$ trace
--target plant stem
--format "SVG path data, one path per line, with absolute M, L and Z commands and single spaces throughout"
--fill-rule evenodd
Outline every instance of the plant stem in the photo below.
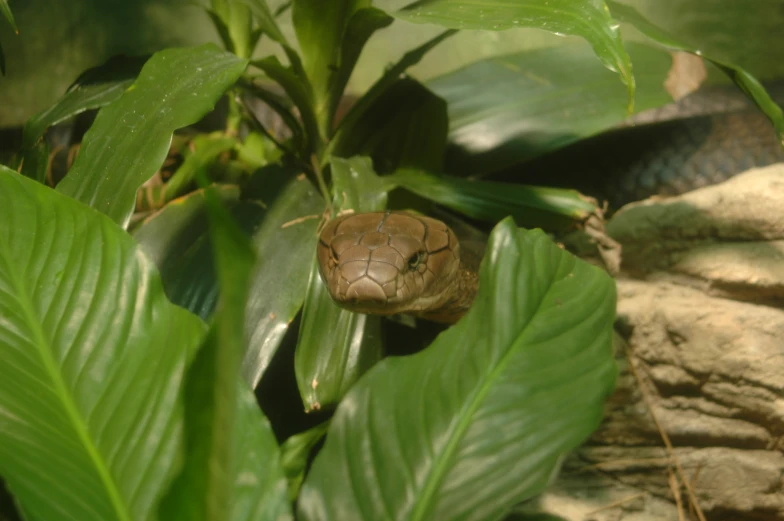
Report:
M 319 186 L 326 203 L 331 215 L 333 211 L 332 202 L 329 191 L 323 176 L 323 173 L 320 162 L 316 154 L 311 154 L 311 164 Z

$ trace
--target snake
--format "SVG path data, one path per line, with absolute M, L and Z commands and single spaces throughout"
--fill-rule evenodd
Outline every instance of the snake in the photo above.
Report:
M 460 242 L 454 231 L 441 220 L 405 212 L 384 211 L 342 215 L 328 222 L 320 234 L 317 250 L 319 272 L 332 298 L 339 306 L 359 313 L 385 315 L 407 314 L 438 322 L 454 323 L 469 309 L 478 289 L 478 270 L 484 248 L 473 241 Z
M 530 182 L 550 186 L 567 186 L 608 202 L 615 207 L 653 195 L 676 194 L 719 182 L 750 168 L 784 161 L 784 150 L 767 118 L 748 104 L 744 97 L 710 89 L 653 112 L 638 114 L 631 128 L 618 128 L 524 164 L 523 178 L 515 168 L 501 173 L 496 179 Z M 454 323 L 470 308 L 479 287 L 478 269 L 484 249 L 473 240 L 461 242 L 453 230 L 441 220 L 405 212 L 385 211 L 342 215 L 328 222 L 320 233 L 317 250 L 318 270 L 333 301 L 343 308 L 360 313 L 383 315 L 407 314 L 439 322 Z M 783 83 L 773 90 L 782 100 Z

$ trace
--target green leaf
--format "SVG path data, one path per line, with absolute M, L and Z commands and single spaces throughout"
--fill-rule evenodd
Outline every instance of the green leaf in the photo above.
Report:
M 101 211 L 123 226 L 127 225 L 133 210 L 137 189 L 156 172 L 165 159 L 174 130 L 196 122 L 208 112 L 245 69 L 247 62 L 220 50 L 211 43 L 197 47 L 166 50 L 156 53 L 145 65 L 135 83 L 118 100 L 100 110 L 95 122 L 84 138 L 80 152 L 70 172 L 58 186 L 57 190 Z
M 356 12 L 371 5 L 371 0 L 332 0 L 326 10 L 322 0 L 296 0 L 293 4 L 292 14 L 293 24 L 302 54 L 304 69 L 313 88 L 316 117 L 323 136 L 327 136 L 330 129 L 331 119 L 330 109 L 331 87 L 334 75 L 340 74 L 343 40 L 352 17 Z
M 252 61 L 252 64 L 263 71 L 283 88 L 299 111 L 303 124 L 308 143 L 309 151 L 316 150 L 321 146 L 317 121 L 313 106 L 313 93 L 307 79 L 299 76 L 293 67 L 284 67 L 276 56 L 270 56 L 264 59 Z
M 324 209 L 324 201 L 306 177 L 293 178 L 291 171 L 269 167 L 259 171 L 249 182 L 243 193 L 245 200 L 240 206 L 236 201 L 237 193 L 236 187 L 222 187 L 222 198 L 241 222 L 252 241 L 259 260 L 252 276 L 250 294 L 246 310 L 245 328 L 249 343 L 242 365 L 242 374 L 252 387 L 256 386 L 274 355 L 289 325 L 302 307 L 317 239 L 316 230 Z M 203 193 L 198 191 L 169 204 L 135 231 L 134 236 L 146 253 L 159 267 L 168 298 L 207 319 L 213 313 L 218 292 L 204 211 Z
M 137 77 L 148 56 L 136 57 L 116 56 L 99 66 L 88 70 L 81 74 L 69 88 L 65 95 L 49 108 L 33 116 L 25 125 L 23 132 L 22 150 L 27 150 L 33 147 L 41 138 L 48 127 L 60 123 L 88 110 L 94 110 L 109 104 L 118 99 Z
M 249 7 L 243 3 L 230 0 L 211 0 L 212 10 L 222 23 L 230 45 L 228 49 L 241 58 L 249 58 L 256 43 L 252 36 L 251 18 Z
M 205 194 L 210 223 L 210 234 L 221 291 L 214 323 L 187 374 L 183 391 L 185 406 L 185 429 L 184 466 L 161 504 L 160 515 L 161 519 L 204 520 L 222 521 L 232 517 L 231 512 L 235 510 L 233 478 L 241 473 L 243 486 L 256 493 L 253 505 L 245 504 L 243 518 L 248 518 L 248 507 L 258 512 L 252 518 L 277 519 L 288 510 L 288 500 L 285 493 L 282 468 L 271 428 L 261 416 L 248 389 L 238 381 L 239 364 L 245 350 L 244 327 L 244 313 L 255 255 L 246 236 L 220 202 L 219 196 L 208 189 Z M 243 437 L 252 437 L 263 443 L 266 439 L 265 461 L 260 465 L 247 466 L 245 455 L 233 447 Z M 257 430 L 255 437 L 248 434 L 251 430 Z M 242 404 L 248 405 L 239 411 Z
M 413 79 L 405 78 L 392 85 L 365 111 L 361 117 L 342 129 L 338 143 L 334 147 L 333 154 L 340 157 L 359 155 L 371 156 L 378 172 L 387 173 L 400 168 L 412 168 L 435 172 L 442 170 L 446 145 L 448 121 L 446 102 Z
M 591 59 L 591 51 L 583 45 L 567 44 L 483 60 L 456 71 L 429 81 L 427 86 L 447 101 L 450 125 L 450 141 L 454 146 L 447 157 L 446 171 L 457 174 L 475 174 L 492 172 L 536 157 L 617 125 L 628 116 L 624 90 L 613 74 Z M 628 43 L 626 47 L 635 64 L 637 90 L 635 98 L 635 109 L 640 111 L 670 103 L 673 99 L 664 89 L 664 80 L 672 63 L 670 53 L 641 44 Z
M 326 107 L 327 114 L 321 123 L 327 126 L 323 128 L 324 135 L 328 135 L 332 131 L 333 119 L 343 93 L 363 48 L 374 32 L 390 25 L 394 19 L 382 10 L 370 7 L 359 9 L 350 17 L 341 46 L 341 55 L 338 67 L 329 77 Z
M 213 324 L 186 375 L 182 397 L 185 404 L 185 428 L 184 465 L 161 503 L 160 514 L 162 519 L 202 520 L 221 521 L 229 517 L 232 501 L 231 475 L 237 462 L 232 461 L 232 442 L 237 425 L 236 410 L 238 402 L 237 386 L 239 363 L 245 351 L 244 330 L 244 313 L 250 275 L 255 261 L 255 255 L 243 233 L 221 205 L 219 197 L 208 188 L 204 194 L 210 225 L 210 236 L 220 289 L 220 296 Z
M 301 485 L 304 480 L 307 466 L 313 449 L 325 436 L 329 423 L 325 422 L 303 432 L 290 437 L 281 445 L 282 462 L 289 484 L 288 491 L 289 497 L 293 502 L 297 498 Z
M 298 341 L 295 353 L 295 371 L 298 387 L 307 412 L 335 405 L 361 375 L 381 358 L 383 348 L 381 334 L 380 317 L 355 313 L 340 308 L 332 300 L 319 274 L 315 246 L 310 253 L 312 264 Z M 374 173 L 369 159 L 357 157 L 349 160 L 333 158 L 332 163 L 335 203 L 343 209 L 362 212 L 382 210 L 386 204 L 386 193 L 379 178 Z
M 318 454 L 299 496 L 299 517 L 308 521 L 353 519 L 382 520 L 477 520 L 501 518 L 513 505 L 542 491 L 563 455 L 580 444 L 600 424 L 604 401 L 613 388 L 616 371 L 611 339 L 615 308 L 615 282 L 603 271 L 580 260 L 558 247 L 543 232 L 519 230 L 509 218 L 494 229 L 480 272 L 479 294 L 470 311 L 459 323 L 442 333 L 429 348 L 412 356 L 385 359 L 365 375 L 343 399 L 329 427 L 326 444 Z
M 274 16 L 271 12 L 267 3 L 265 0 L 239 0 L 249 7 L 255 16 L 258 23 L 263 32 L 275 41 L 281 44 L 287 45 L 286 39 L 278 26 Z
M 189 153 L 182 164 L 175 172 L 165 185 L 164 192 L 165 201 L 169 201 L 186 192 L 193 181 L 197 172 L 209 166 L 220 154 L 233 148 L 239 144 L 235 138 L 226 136 L 221 133 L 198 135 L 192 140 L 193 151 Z
M 652 40 L 668 48 L 693 53 L 712 62 L 728 75 L 757 105 L 771 121 L 775 128 L 780 142 L 784 145 L 784 112 L 771 98 L 757 79 L 744 69 L 732 63 L 729 63 L 703 52 L 700 48 L 688 45 L 666 31 L 651 23 L 632 7 L 614 1 L 608 0 L 608 4 L 620 21 L 630 23 Z
M 183 307 L 205 319 L 211 317 L 217 302 L 218 290 L 210 241 L 208 235 L 208 225 L 203 192 L 198 191 L 170 203 L 147 220 L 134 231 L 134 237 L 159 269 L 167 297 L 174 303 Z M 236 217 L 242 220 L 246 229 L 250 230 L 257 225 L 264 211 L 257 204 L 237 202 L 238 192 L 235 187 L 226 187 L 218 192 Z
M 331 161 L 333 184 L 333 203 L 341 211 L 353 210 L 359 212 L 366 212 L 383 210 L 387 203 L 387 191 L 381 178 L 375 174 L 372 161 L 366 157 L 353 157 L 348 159 L 333 157 Z
M 40 183 L 46 183 L 49 169 L 50 149 L 47 141 L 41 140 L 30 148 L 24 151 L 24 156 L 21 174 Z
M 11 26 L 15 34 L 20 34 L 17 27 L 12 13 L 8 5 L 7 0 L 0 0 L 0 11 L 6 19 Z M 2 46 L 0 46 L 0 74 L 5 75 L 6 73 L 6 66 L 5 55 L 3 51 Z
M 448 30 L 429 40 L 404 54 L 402 58 L 395 64 L 387 69 L 383 75 L 372 86 L 350 109 L 339 125 L 335 136 L 330 143 L 330 147 L 336 144 L 341 140 L 341 133 L 350 131 L 356 124 L 386 91 L 399 80 L 400 76 L 410 67 L 418 63 L 430 50 L 449 37 L 457 32 L 453 30 Z
M 585 219 L 598 209 L 595 205 L 573 190 L 487 181 L 472 181 L 453 177 L 432 175 L 422 171 L 402 170 L 383 178 L 388 190 L 400 187 L 473 218 L 492 222 L 496 222 L 510 215 L 526 227 L 540 227 L 550 230 L 558 230 Z
M 580 36 L 590 43 L 596 55 L 607 68 L 620 74 L 621 79 L 628 89 L 628 112 L 633 109 L 634 88 L 631 61 L 623 46 L 617 24 L 603 0 L 550 0 L 546 2 L 539 0 L 497 0 L 491 3 L 468 0 L 420 0 L 395 13 L 397 17 L 413 23 L 432 23 L 454 29 L 493 30 L 497 31 L 527 27 L 540 29 L 559 34 Z
M 4 428 L 0 429 L 0 472 L 30 519 L 95 521 L 150 519 L 161 490 L 170 477 L 181 419 L 174 405 L 188 354 L 198 344 L 204 329 L 201 320 L 166 300 L 158 275 L 132 239 L 107 217 L 7 169 L 0 168 L 0 321 L 0 409 Z
M 0 0 L 0 13 L 2 13 L 4 17 L 11 26 L 15 34 L 19 33 L 15 20 L 8 4 L 7 0 Z
M 249 339 L 249 345 L 242 366 L 243 376 L 252 386 L 256 386 L 277 350 L 290 324 L 303 305 L 312 258 L 316 249 L 318 226 L 326 203 L 306 177 L 302 176 L 285 182 L 277 195 L 271 196 L 275 191 L 263 185 L 259 195 L 270 202 L 266 214 L 258 229 L 253 233 L 253 245 L 260 258 L 251 282 L 251 291 L 246 314 L 246 334 Z

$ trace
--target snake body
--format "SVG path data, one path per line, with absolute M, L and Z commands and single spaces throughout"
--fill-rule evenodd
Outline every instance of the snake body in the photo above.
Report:
M 435 219 L 402 212 L 387 211 L 344 215 L 330 221 L 321 232 L 318 247 L 318 262 L 320 273 L 332 298 L 338 305 L 356 312 L 386 315 L 405 313 L 441 322 L 452 323 L 461 317 L 471 305 L 478 287 L 478 269 L 481 253 L 462 248 L 454 232 L 444 223 Z

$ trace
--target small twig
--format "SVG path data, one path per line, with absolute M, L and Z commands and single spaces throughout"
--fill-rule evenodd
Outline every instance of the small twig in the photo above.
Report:
M 601 469 L 607 467 L 613 468 L 617 465 L 653 464 L 660 463 L 671 465 L 672 461 L 670 458 L 630 458 L 626 459 L 620 459 L 597 462 L 575 470 L 575 472 L 582 472 L 591 469 Z
M 657 429 L 664 444 L 668 454 L 672 459 L 677 472 L 678 477 L 681 481 L 686 489 L 689 499 L 690 505 L 692 505 L 699 520 L 707 521 L 698 503 L 693 489 L 686 477 L 679 459 L 675 453 L 673 446 L 667 434 L 662 427 L 653 409 L 652 403 L 637 369 L 634 359 L 627 344 L 624 342 L 624 348 L 629 364 L 630 369 L 637 383 L 649 413 Z
M 585 513 L 585 516 L 590 516 L 599 512 L 613 508 L 617 507 L 624 504 L 639 498 L 648 496 L 648 492 L 643 492 L 637 494 L 620 499 L 602 506 L 602 507 L 596 509 Z
M 685 521 L 685 515 L 683 510 L 683 506 L 681 497 L 680 488 L 676 477 L 671 468 L 668 468 L 668 480 L 669 486 L 675 500 L 678 514 L 678 521 Z
M 308 215 L 306 216 L 300 217 L 287 222 L 282 224 L 280 229 L 284 229 L 291 226 L 304 222 L 308 220 L 319 219 L 323 216 L 319 215 Z

